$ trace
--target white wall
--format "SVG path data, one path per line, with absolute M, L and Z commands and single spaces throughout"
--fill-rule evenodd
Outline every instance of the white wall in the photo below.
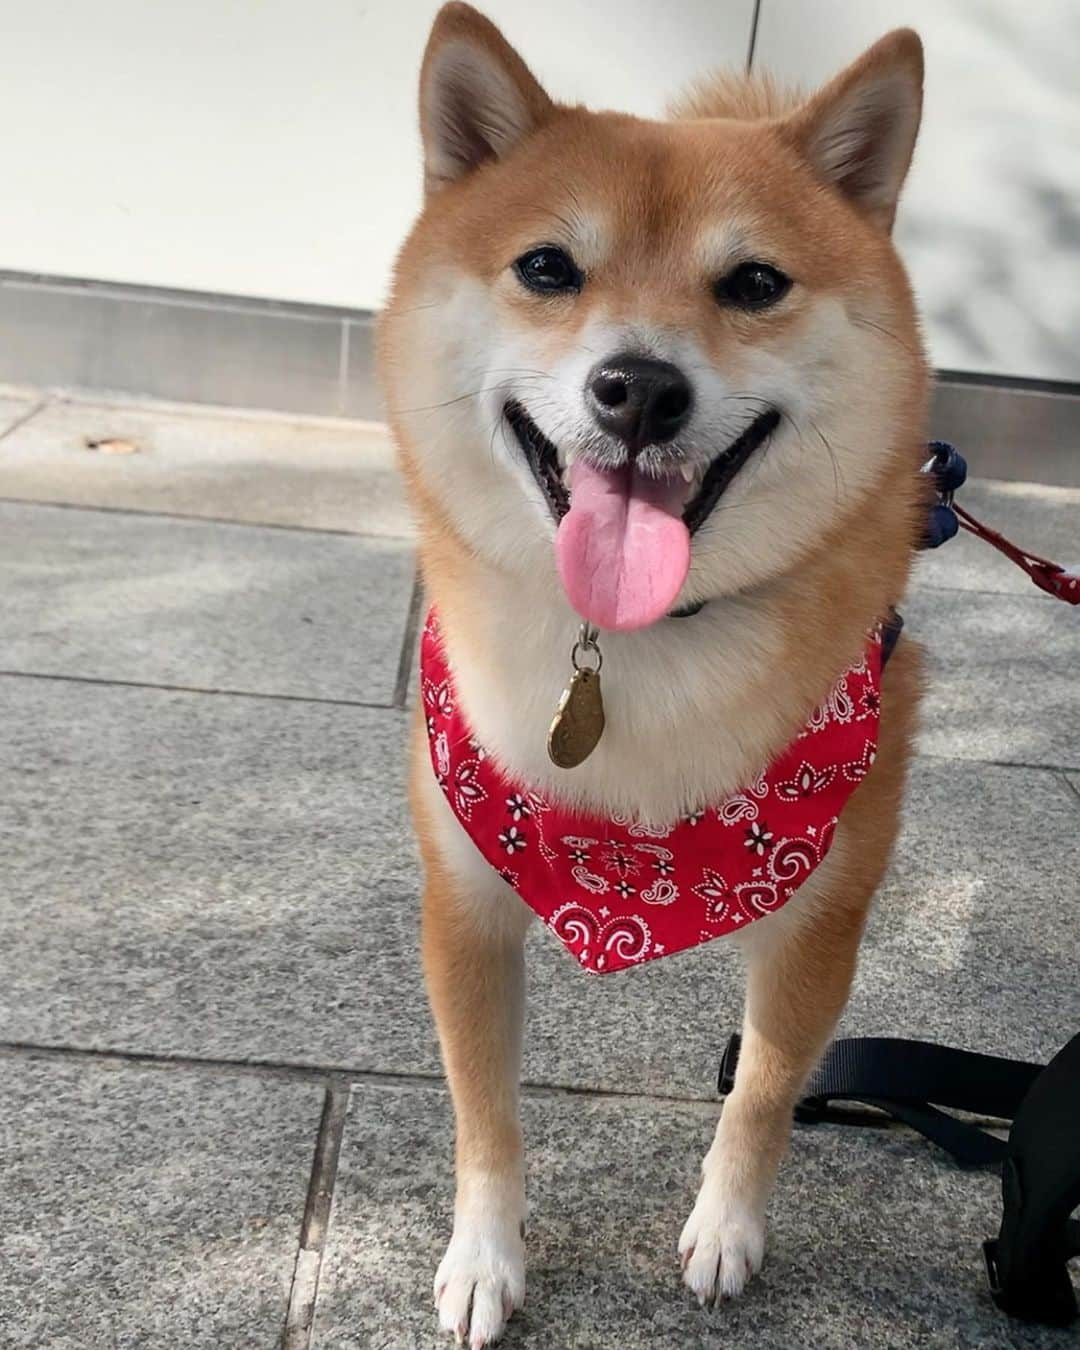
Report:
M 927 76 L 923 129 L 898 219 L 897 238 L 913 277 L 937 366 L 1080 381 L 1080 2 L 1071 0 L 762 0 L 754 64 L 809 84 L 819 82 L 889 28 L 908 23 L 921 33 L 926 48 Z
M 437 0 L 0 0 L 0 180 L 5 196 L 0 218 L 0 268 L 361 307 L 380 305 L 391 261 L 419 202 L 419 163 L 416 130 L 416 76 Z M 754 0 L 680 0 L 676 9 L 649 0 L 500 0 L 486 0 L 485 9 L 524 50 L 538 75 L 563 97 L 658 114 L 666 91 L 711 64 L 746 63 Z
M 0 0 L 0 185 L 0 268 L 364 307 L 380 304 L 392 255 L 418 203 L 415 75 L 435 0 Z M 825 76 L 887 28 L 906 21 L 921 29 L 928 51 L 927 121 L 898 231 L 926 312 L 933 355 L 939 365 L 1076 380 L 1080 306 L 1076 253 L 1080 237 L 1080 95 L 1075 66 L 1080 44 L 1079 0 L 763 0 L 755 63 L 812 83 Z M 743 64 L 748 46 L 753 0 L 502 0 L 485 5 L 557 96 L 652 113 L 690 76 L 716 64 Z

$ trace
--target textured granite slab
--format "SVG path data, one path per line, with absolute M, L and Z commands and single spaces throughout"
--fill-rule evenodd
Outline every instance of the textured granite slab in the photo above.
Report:
M 79 677 L 387 703 L 393 699 L 415 569 L 409 543 L 395 538 L 337 536 L 0 502 L 0 576 L 3 580 L 3 669 Z
M 526 1305 L 512 1320 L 502 1345 L 550 1350 L 617 1350 L 659 1347 L 789 1350 L 796 1346 L 1005 1350 L 1020 1347 L 1066 1348 L 1074 1336 L 1010 1323 L 992 1306 L 983 1274 L 981 1243 L 1000 1223 L 999 1182 L 990 1174 L 961 1172 L 923 1141 L 905 1132 L 827 1125 L 799 1128 L 770 1211 L 771 1229 L 764 1270 L 741 1299 L 706 1313 L 680 1282 L 675 1242 L 693 1199 L 699 1160 L 711 1137 L 715 1112 L 687 1104 L 547 1095 L 524 1103 L 530 1206 Z M 449 1343 L 437 1333 L 430 1284 L 450 1230 L 452 1140 L 447 1098 L 435 1090 L 355 1088 L 342 1153 L 314 1326 L 313 1350 L 434 1350 Z
M 142 1350 L 273 1350 L 283 1331 L 323 1094 L 316 1085 L 173 1069 L 152 1069 L 0 1057 L 0 1132 L 4 1174 L 0 1194 L 0 1341 L 7 1350 Z
M 924 644 L 928 650 L 930 683 L 923 709 L 920 749 L 928 753 L 962 759 L 1080 768 L 1080 609 L 1040 593 L 1032 586 L 1030 596 L 977 594 L 958 590 L 916 589 L 904 600 L 906 632 Z
M 384 950 L 415 951 L 414 864 L 402 785 L 404 717 L 371 710 L 15 678 L 0 680 L 0 772 L 7 787 L 0 831 L 6 881 L 0 892 L 0 949 L 6 953 L 0 1015 L 5 1039 L 231 1058 L 357 1062 L 384 1035 L 395 1044 L 399 1017 L 426 1018 L 418 996 L 407 1006 L 390 978 L 377 979 L 371 963 Z

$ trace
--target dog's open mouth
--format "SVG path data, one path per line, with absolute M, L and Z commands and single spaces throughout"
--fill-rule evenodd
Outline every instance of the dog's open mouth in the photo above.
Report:
M 691 535 L 695 533 L 709 516 L 739 471 L 779 424 L 780 414 L 774 409 L 768 409 L 757 417 L 730 445 L 710 462 L 693 494 L 682 506 L 682 519 Z M 527 463 L 557 524 L 570 511 L 571 497 L 564 480 L 566 471 L 560 463 L 558 449 L 543 433 L 521 405 L 512 401 L 504 409 L 505 415 L 523 451 Z
M 661 479 L 648 476 L 635 461 L 606 469 L 568 453 L 564 458 L 518 402 L 509 402 L 503 411 L 557 525 L 555 545 L 557 568 L 569 601 L 581 616 L 601 629 L 626 630 L 644 627 L 664 617 L 672 608 L 690 573 L 690 537 L 706 520 L 743 465 L 777 426 L 781 415 L 773 408 L 761 414 L 723 451 L 702 469 L 692 465 Z
M 522 449 L 527 463 L 548 504 L 556 523 L 560 522 L 570 509 L 570 496 L 563 482 L 557 448 L 542 433 L 520 404 L 510 401 L 505 407 L 504 414 Z

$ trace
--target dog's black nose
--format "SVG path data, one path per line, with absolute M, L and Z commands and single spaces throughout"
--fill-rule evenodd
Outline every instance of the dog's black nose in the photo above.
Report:
M 672 363 L 623 354 L 598 363 L 589 374 L 586 387 L 586 398 L 595 419 L 602 429 L 618 437 L 633 456 L 649 445 L 670 441 L 687 422 L 692 408 L 693 394 L 687 377 Z

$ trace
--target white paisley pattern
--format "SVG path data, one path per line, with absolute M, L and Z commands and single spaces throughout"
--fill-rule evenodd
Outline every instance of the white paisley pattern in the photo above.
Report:
M 763 773 L 750 787 L 741 792 L 729 796 L 718 808 L 718 816 L 724 824 L 733 825 L 743 820 L 754 821 L 758 819 L 759 803 L 768 795 L 769 789 Z
M 591 912 L 575 902 L 567 902 L 550 916 L 549 925 L 585 967 L 600 973 L 616 958 L 620 965 L 640 961 L 650 949 L 651 937 L 648 925 L 636 916 L 620 916 L 599 922 Z

